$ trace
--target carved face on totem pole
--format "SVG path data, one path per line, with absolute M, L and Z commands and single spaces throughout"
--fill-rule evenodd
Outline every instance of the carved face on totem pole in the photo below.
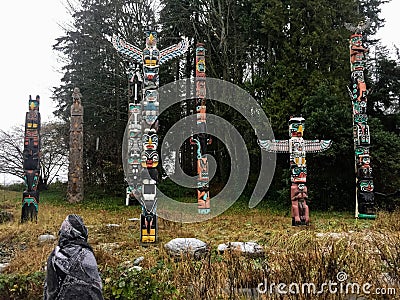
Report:
M 144 150 L 156 150 L 158 146 L 158 137 L 155 131 L 156 130 L 151 130 L 147 133 L 144 133 L 142 137 L 143 147 Z
M 352 71 L 357 70 L 362 70 L 365 66 L 365 52 L 367 52 L 367 49 L 363 47 L 362 40 L 362 35 L 360 34 L 353 34 L 350 39 L 350 59 L 351 69 Z
M 143 168 L 156 168 L 158 164 L 159 158 L 158 154 L 156 150 L 146 150 L 142 152 L 142 158 L 141 163 Z
M 374 189 L 374 185 L 372 180 L 359 180 L 358 184 L 361 192 L 372 192 Z
M 202 158 L 197 160 L 197 171 L 199 175 L 199 180 L 208 181 L 209 177 L 208 176 L 208 162 L 206 157 L 202 157 Z
M 39 96 L 35 96 L 37 97 L 33 100 L 30 95 L 29 100 L 29 109 L 30 111 L 35 110 L 39 110 L 40 98 Z
M 303 137 L 305 119 L 301 117 L 291 117 L 289 121 L 289 136 L 292 137 Z
M 151 48 L 152 48 L 156 47 L 157 41 L 157 32 L 155 31 L 150 31 L 150 30 L 145 32 L 146 36 L 146 47 Z
M 145 48 L 143 51 L 143 57 L 144 65 L 148 67 L 158 67 L 159 63 L 159 51 L 160 50 L 156 49 Z
M 25 129 L 28 130 L 36 130 L 40 129 L 40 119 L 39 114 L 37 110 L 30 110 L 30 111 L 26 113 L 26 120 Z
M 143 100 L 147 101 L 154 102 L 158 100 L 158 93 L 157 89 L 146 89 L 145 92 L 145 99 Z
M 353 46 L 361 46 L 362 44 L 362 35 L 360 34 L 353 34 L 351 37 L 350 42 L 352 47 Z
M 196 73 L 202 77 L 203 77 L 205 76 L 201 76 L 205 73 L 205 60 L 203 59 L 198 59 L 196 62 L 196 69 L 198 73 Z
M 206 106 L 204 105 L 198 105 L 197 107 L 196 105 L 197 119 L 197 124 L 204 123 L 206 122 Z
M 159 102 L 157 101 L 146 101 L 146 99 L 143 103 L 143 111 L 158 111 L 159 107 Z
M 36 191 L 39 180 L 39 170 L 25 170 L 24 175 L 24 180 L 26 185 L 27 191 Z
M 138 150 L 131 149 L 130 153 L 129 154 L 128 163 L 132 165 L 137 165 L 141 163 L 141 156 Z
M 132 114 L 139 114 L 140 112 L 140 105 L 136 104 L 132 102 L 130 103 L 129 104 L 129 112 Z
M 369 154 L 369 148 L 363 147 L 356 147 L 355 152 L 355 153 L 357 156 Z
M 354 102 L 353 100 L 353 113 L 354 115 L 359 114 L 364 114 L 366 113 L 367 103 L 366 101 L 359 101 L 355 100 Z
M 198 98 L 203 99 L 206 97 L 206 85 L 205 81 L 201 80 L 197 80 L 196 83 L 196 94 Z
M 143 119 L 142 123 L 142 127 L 145 128 L 149 128 L 154 127 L 153 125 L 155 124 L 157 119 L 157 115 L 154 112 L 150 111 L 144 111 Z
M 296 183 L 305 183 L 306 181 L 307 174 L 307 170 L 306 166 L 302 166 L 300 167 L 296 166 L 291 168 L 291 182 Z
M 358 158 L 357 165 L 362 166 L 369 166 L 370 164 L 370 155 L 368 154 L 360 154 L 362 155 L 358 155 Z
M 359 145 L 369 145 L 370 143 L 369 125 L 363 124 L 357 123 L 357 124 L 354 129 L 355 131 L 355 137 Z
M 143 66 L 144 74 L 144 82 L 145 86 L 153 86 L 157 88 L 159 85 L 159 78 L 158 74 L 159 70 L 158 67 L 150 67 L 145 65 Z
M 203 56 L 205 55 L 205 51 L 204 44 L 200 43 L 197 43 L 196 51 L 196 55 L 199 56 Z

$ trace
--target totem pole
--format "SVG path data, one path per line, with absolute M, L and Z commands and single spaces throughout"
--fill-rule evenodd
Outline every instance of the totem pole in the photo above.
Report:
M 310 221 L 309 214 L 309 209 L 306 201 L 308 197 L 308 191 L 306 185 L 306 178 L 307 174 L 306 163 L 306 153 L 321 152 L 327 150 L 332 144 L 331 140 L 304 140 L 303 137 L 305 119 L 301 117 L 291 117 L 289 121 L 289 132 L 290 140 L 259 140 L 258 143 L 262 149 L 269 152 L 284 153 L 290 153 L 291 191 L 290 195 L 292 203 L 292 226 L 303 225 L 308 225 Z
M 39 193 L 38 186 L 40 174 L 40 127 L 41 121 L 39 109 L 40 99 L 38 95 L 34 101 L 29 95 L 29 110 L 26 114 L 23 156 L 24 180 L 26 185 L 26 189 L 23 193 L 22 206 L 21 223 L 29 220 L 37 222 L 38 207 L 39 201 Z
M 81 101 L 81 96 L 79 88 L 75 88 L 72 95 L 73 101 L 71 108 L 70 133 L 70 141 L 69 162 L 68 183 L 67 198 L 70 203 L 79 202 L 83 200 L 83 107 Z
M 350 86 L 348 90 L 351 98 L 353 110 L 353 132 L 355 156 L 356 190 L 356 200 L 355 217 L 360 218 L 373 219 L 376 217 L 372 169 L 370 165 L 370 157 L 369 153 L 370 141 L 370 137 L 369 126 L 367 125 L 368 117 L 366 113 L 367 107 L 367 95 L 368 93 L 364 77 L 364 72 L 367 49 L 363 47 L 363 38 L 362 33 L 369 25 L 369 21 L 366 24 L 362 23 L 356 27 L 346 23 L 346 29 L 356 32 L 350 36 L 350 57 L 351 77 Z
M 196 76 L 195 80 L 196 84 L 196 103 L 197 125 L 200 133 L 194 135 L 190 140 L 191 144 L 197 145 L 197 167 L 198 179 L 197 188 L 198 210 L 198 214 L 206 214 L 210 213 L 209 181 L 208 170 L 208 163 L 206 153 L 207 149 L 207 145 L 211 144 L 211 138 L 206 133 L 206 84 L 205 80 L 206 76 L 205 71 L 205 51 L 204 44 L 198 43 L 196 47 Z
M 142 204 L 140 236 L 140 243 L 155 243 L 157 239 L 157 216 L 156 211 L 157 205 L 156 186 L 158 179 L 157 167 L 159 158 L 157 150 L 158 146 L 158 118 L 159 106 L 158 97 L 159 78 L 158 74 L 160 65 L 185 53 L 188 48 L 188 42 L 186 38 L 179 43 L 160 51 L 157 48 L 157 31 L 146 31 L 146 47 L 142 50 L 128 43 L 117 36 L 113 36 L 113 46 L 119 53 L 142 66 L 142 71 L 130 69 L 129 100 L 128 141 L 127 150 L 127 168 L 124 173 L 128 183 L 126 204 L 129 204 L 129 198 L 134 197 Z

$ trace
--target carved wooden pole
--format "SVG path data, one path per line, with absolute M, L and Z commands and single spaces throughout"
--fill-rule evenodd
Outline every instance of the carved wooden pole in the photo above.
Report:
M 158 226 L 156 185 L 159 178 L 157 168 L 159 159 L 158 152 L 158 131 L 159 97 L 158 93 L 159 81 L 159 66 L 168 61 L 185 53 L 188 48 L 188 40 L 184 39 L 178 44 L 168 47 L 160 51 L 157 47 L 157 31 L 148 30 L 146 34 L 146 45 L 143 50 L 114 35 L 112 41 L 115 49 L 130 61 L 136 62 L 142 66 L 142 72 L 131 72 L 130 86 L 134 88 L 130 93 L 133 97 L 133 102 L 129 102 L 128 141 L 128 146 L 126 158 L 124 158 L 124 167 L 125 177 L 128 183 L 126 203 L 129 204 L 129 197 L 134 196 L 142 206 L 140 238 L 141 244 L 156 243 L 158 236 Z M 141 93 L 138 92 L 141 86 Z
M 79 88 L 75 88 L 72 95 L 73 101 L 71 108 L 70 135 L 69 169 L 68 176 L 68 187 L 67 196 L 69 202 L 79 202 L 83 200 L 83 107 L 81 101 L 81 96 Z
M 306 178 L 307 174 L 306 161 L 306 153 L 312 153 L 321 152 L 329 149 L 332 143 L 331 140 L 304 140 L 303 136 L 305 125 L 305 121 L 303 117 L 291 117 L 289 121 L 289 140 L 259 140 L 258 142 L 262 150 L 278 153 L 290 153 L 291 185 L 292 217 L 292 226 L 304 225 L 308 225 L 310 221 L 309 214 L 309 210 L 306 201 L 308 197 L 308 190 L 306 186 Z
M 366 62 L 366 54 L 369 50 L 363 46 L 363 31 L 371 25 L 371 21 L 367 20 L 366 22 L 362 22 L 355 26 L 346 22 L 345 27 L 352 32 L 349 40 L 350 52 L 351 80 L 348 89 L 353 108 L 353 132 L 355 156 L 356 192 L 356 199 L 355 218 L 376 219 L 376 211 L 374 195 L 374 189 L 372 169 L 370 165 L 370 134 L 368 122 L 367 107 L 367 98 L 368 92 L 365 80 L 364 73 Z
M 203 42 L 196 45 L 196 80 L 195 78 L 196 86 L 196 103 L 197 125 L 200 133 L 196 134 L 191 138 L 190 142 L 197 146 L 197 171 L 198 175 L 197 188 L 198 210 L 198 214 L 210 214 L 209 182 L 208 171 L 208 163 L 206 154 L 207 150 L 207 145 L 211 144 L 212 140 L 206 133 L 206 84 L 205 77 L 206 79 L 205 66 L 205 50 Z
M 25 190 L 23 193 L 22 204 L 21 223 L 29 220 L 37 222 L 37 218 L 39 201 L 39 193 L 38 186 L 40 174 L 40 133 L 41 119 L 39 109 L 40 97 L 36 95 L 36 99 L 32 99 L 29 95 L 29 110 L 26 114 L 25 125 L 25 132 L 24 141 L 23 158 L 24 178 L 26 186 Z

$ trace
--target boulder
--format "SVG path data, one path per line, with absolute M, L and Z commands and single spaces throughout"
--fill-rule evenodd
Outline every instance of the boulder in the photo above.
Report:
M 144 259 L 144 257 L 142 256 L 137 258 L 133 261 L 133 265 L 135 266 L 138 266 Z
M 10 264 L 8 263 L 0 263 L 0 273 L 2 273 L 5 268 Z
M 177 257 L 186 256 L 198 259 L 207 253 L 208 247 L 206 243 L 198 239 L 194 238 L 175 238 L 164 245 L 164 247 L 168 253 L 172 256 Z
M 226 251 L 237 251 L 242 253 L 243 254 L 256 257 L 265 255 L 264 254 L 264 250 L 262 246 L 255 242 L 229 242 L 227 243 L 218 245 L 218 249 L 219 253 L 223 253 Z

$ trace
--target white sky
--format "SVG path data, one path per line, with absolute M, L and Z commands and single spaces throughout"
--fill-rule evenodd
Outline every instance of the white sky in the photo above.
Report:
M 15 125 L 23 124 L 28 105 L 29 94 L 35 97 L 38 93 L 41 97 L 40 110 L 43 121 L 50 121 L 53 117 L 54 104 L 50 98 L 52 87 L 59 86 L 62 75 L 59 70 L 61 65 L 58 61 L 58 54 L 51 49 L 56 38 L 65 35 L 60 25 L 68 23 L 71 17 L 64 6 L 63 0 L 27 0 L 9 1 L 1 0 L 0 5 L 0 35 L 2 39 L 2 44 L 0 48 L 0 82 L 1 86 L 0 97 L 2 98 L 0 128 L 6 130 Z M 391 2 L 382 6 L 381 17 L 385 18 L 387 24 L 378 33 L 378 37 L 382 39 L 382 44 L 391 47 L 395 44 L 400 47 L 400 36 L 398 32 L 400 25 L 398 14 L 400 10 L 400 0 L 392 0 Z
M 0 48 L 0 77 L 2 104 L 0 123 L 0 128 L 4 130 L 10 127 L 24 123 L 25 114 L 28 109 L 29 94 L 34 98 L 37 94 L 41 96 L 40 110 L 43 121 L 47 121 L 51 118 L 54 107 L 50 98 L 52 87 L 60 84 L 61 75 L 59 71 L 60 67 L 57 61 L 57 53 L 52 51 L 52 45 L 55 44 L 55 39 L 63 35 L 63 31 L 58 24 L 64 24 L 67 20 L 71 19 L 60 0 L 29 0 L 7 1 L 2 0 L 0 4 L 0 35 L 2 39 L 2 44 Z

